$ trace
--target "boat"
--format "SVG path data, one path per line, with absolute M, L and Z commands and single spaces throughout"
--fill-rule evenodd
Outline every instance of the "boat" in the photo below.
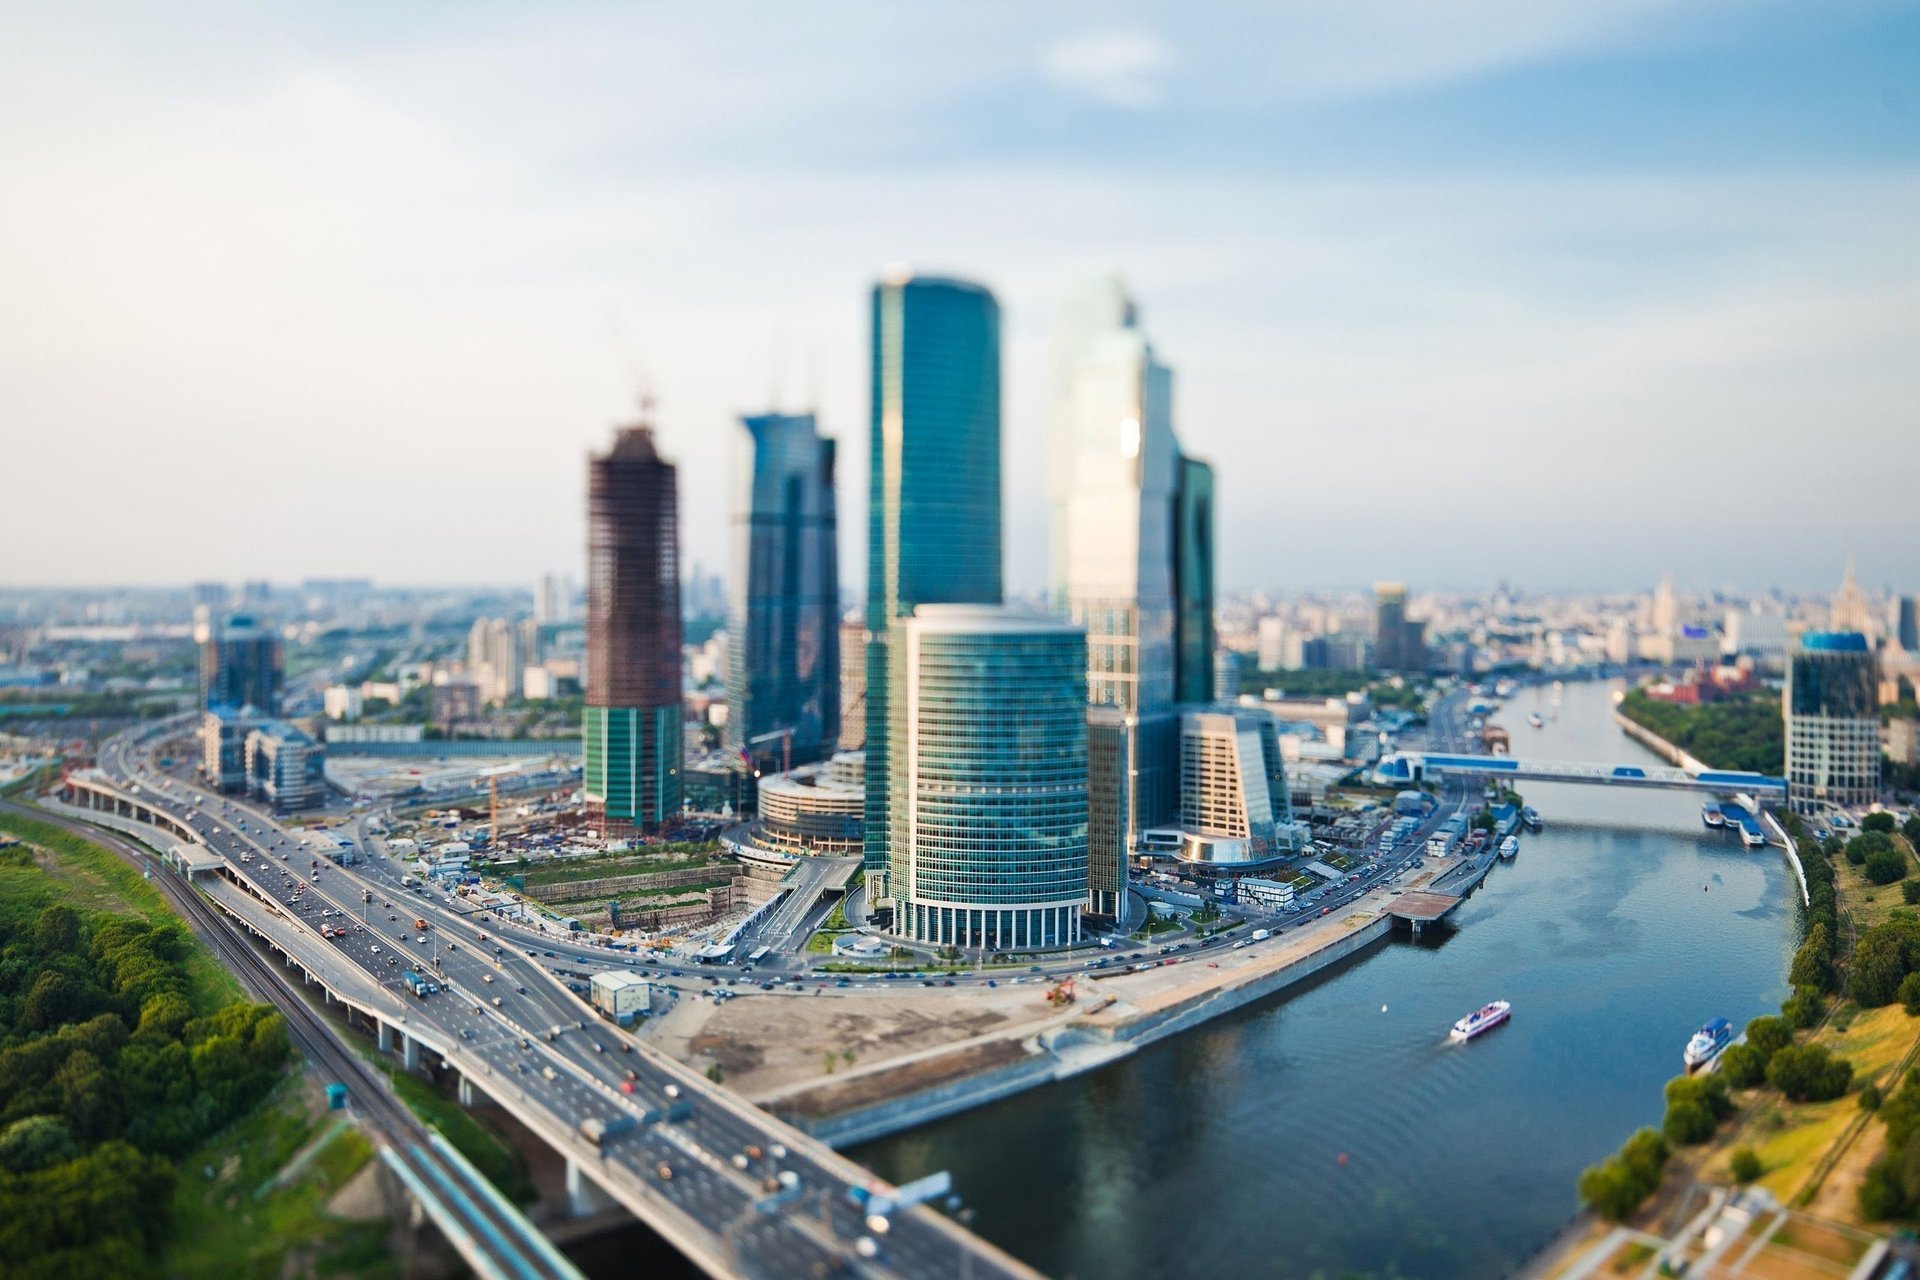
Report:
M 1701 814 L 1703 824 L 1710 829 L 1723 829 L 1726 825 L 1726 818 L 1717 803 L 1710 802 L 1703 806 Z
M 1527 829 L 1537 832 L 1543 829 L 1544 823 L 1540 813 L 1532 806 L 1525 806 L 1521 812 L 1521 821 Z
M 1510 1001 L 1496 1000 L 1454 1023 L 1450 1032 L 1450 1038 L 1461 1041 L 1467 1041 L 1508 1020 L 1511 1010 Z
M 1503 839 L 1498 847 L 1498 856 L 1503 860 L 1511 860 L 1517 855 L 1519 844 L 1517 837 L 1510 835 Z
M 1757 825 L 1743 825 L 1742 830 L 1742 842 L 1748 848 L 1757 848 L 1764 847 L 1767 843 L 1767 839 L 1762 829 Z
M 1544 728 L 1545 719 L 1537 712 L 1533 712 L 1528 715 L 1527 719 L 1530 726 L 1536 729 Z
M 1732 1041 L 1735 1032 L 1732 1025 L 1725 1017 L 1716 1017 L 1705 1024 L 1690 1038 L 1683 1052 L 1683 1062 L 1688 1073 L 1697 1071 L 1711 1064 Z

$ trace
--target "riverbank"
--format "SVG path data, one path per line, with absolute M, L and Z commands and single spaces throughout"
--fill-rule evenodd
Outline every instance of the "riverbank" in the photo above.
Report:
M 1654 752 L 1670 764 L 1696 773 L 1708 771 L 1711 767 L 1652 730 L 1634 720 L 1617 708 L 1611 712 L 1613 722 L 1628 736 Z

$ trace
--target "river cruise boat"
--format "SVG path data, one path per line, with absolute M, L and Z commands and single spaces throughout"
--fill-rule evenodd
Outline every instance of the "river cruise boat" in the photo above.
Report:
M 1517 855 L 1519 844 L 1517 837 L 1510 835 L 1502 839 L 1498 847 L 1498 855 L 1500 859 L 1510 861 Z
M 1687 1072 L 1692 1073 L 1698 1071 L 1712 1063 L 1733 1040 L 1734 1030 L 1731 1023 L 1725 1017 L 1717 1017 L 1705 1024 L 1690 1038 L 1683 1052 L 1683 1061 Z
M 1522 809 L 1520 817 L 1523 824 L 1528 830 L 1536 832 L 1543 830 L 1544 822 L 1537 809 L 1532 806 L 1527 806 Z
M 1701 815 L 1704 826 L 1710 829 L 1723 829 L 1726 825 L 1726 818 L 1717 802 L 1710 802 L 1702 807 Z
M 1462 1042 L 1470 1040 L 1508 1020 L 1511 1010 L 1510 1001 L 1496 1000 L 1453 1024 L 1449 1037 Z
M 1749 849 L 1764 847 L 1767 843 L 1767 839 L 1763 829 L 1756 823 L 1742 825 L 1742 842 Z

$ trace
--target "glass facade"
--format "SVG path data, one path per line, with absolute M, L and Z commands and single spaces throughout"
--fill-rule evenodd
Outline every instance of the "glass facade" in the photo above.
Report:
M 974 949 L 1021 950 L 1076 943 L 1088 888 L 1088 817 L 1085 640 L 1081 629 L 1061 621 L 1001 608 L 926 605 L 897 629 L 905 676 L 895 691 L 906 731 L 899 742 L 902 782 L 892 813 L 891 858 L 896 900 L 896 932 L 918 941 Z
M 829 752 L 838 738 L 841 707 L 834 458 L 835 442 L 818 436 L 814 416 L 769 414 L 742 418 L 751 445 L 734 518 L 730 587 L 727 748 L 765 758 L 776 768 L 817 760 Z M 786 746 L 765 737 L 784 732 L 790 736 Z
M 1175 650 L 1174 699 L 1181 704 L 1198 704 L 1213 700 L 1215 693 L 1214 546 L 1213 472 L 1209 463 L 1191 457 L 1181 456 L 1174 525 L 1175 602 Z
M 1856 632 L 1809 632 L 1790 655 L 1784 692 L 1789 805 L 1799 812 L 1811 812 L 1828 805 L 1851 806 L 1869 804 L 1878 796 L 1880 768 L 1877 658 L 1864 635 Z
M 584 784 L 588 820 L 606 835 L 650 829 L 679 815 L 682 799 L 681 611 L 679 602 L 676 469 L 657 454 L 649 427 L 644 424 L 619 431 L 609 453 L 592 458 L 589 465 L 587 675 L 583 732 Z
M 872 294 L 871 424 L 866 692 L 867 810 L 865 854 L 869 893 L 878 908 L 892 903 L 890 800 L 904 778 L 898 749 L 905 732 L 892 694 L 905 674 L 897 624 L 918 605 L 929 603 L 996 604 L 1001 600 L 1000 365 L 999 307 L 990 292 L 974 283 L 940 278 L 898 278 L 876 284 Z
M 248 615 L 236 614 L 214 624 L 200 645 L 201 708 L 251 708 L 270 716 L 279 714 L 283 675 L 282 649 L 277 634 Z

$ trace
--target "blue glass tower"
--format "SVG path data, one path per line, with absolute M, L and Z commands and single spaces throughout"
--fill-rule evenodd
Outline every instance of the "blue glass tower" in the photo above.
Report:
M 999 307 L 991 293 L 979 285 L 952 279 L 900 276 L 877 283 L 872 292 L 870 503 L 868 594 L 866 821 L 865 862 L 871 899 L 877 907 L 891 906 L 889 800 L 904 782 L 900 712 L 890 695 L 905 677 L 897 631 L 901 621 L 922 603 L 997 604 L 1002 599 L 1001 546 Z
M 819 436 L 813 415 L 767 414 L 742 418 L 752 445 L 734 521 L 730 584 L 727 747 L 732 751 L 767 756 L 776 768 L 817 760 L 831 748 L 839 732 L 839 641 L 834 442 Z

